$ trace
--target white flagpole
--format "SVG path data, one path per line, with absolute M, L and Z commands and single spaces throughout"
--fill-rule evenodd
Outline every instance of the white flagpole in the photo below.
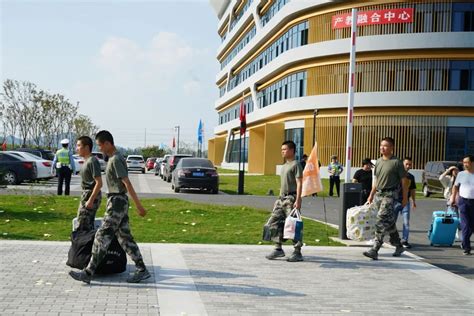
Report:
M 353 127 L 353 120 L 354 98 L 355 81 L 356 61 L 356 43 L 357 21 L 357 9 L 352 9 L 351 41 L 350 57 L 349 78 L 348 106 L 347 109 L 347 125 L 346 146 L 346 150 L 345 183 L 351 183 L 351 173 L 352 149 Z

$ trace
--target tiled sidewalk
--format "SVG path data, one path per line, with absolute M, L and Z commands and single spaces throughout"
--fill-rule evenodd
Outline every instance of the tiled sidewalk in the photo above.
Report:
M 152 275 L 151 279 L 136 285 L 126 284 L 127 273 L 111 276 L 95 278 L 90 286 L 72 280 L 66 273 L 70 270 L 65 264 L 69 242 L 6 241 L 2 240 L 0 246 L 0 315 L 158 315 L 322 315 L 345 314 L 365 315 L 369 314 L 402 315 L 466 315 L 474 311 L 474 282 L 450 273 L 404 255 L 400 258 L 392 258 L 390 249 L 382 249 L 379 261 L 371 261 L 361 255 L 363 248 L 355 247 L 304 247 L 305 262 L 289 263 L 283 260 L 268 261 L 263 257 L 271 248 L 266 246 L 141 244 L 141 248 Z M 135 268 L 130 263 L 129 272 Z

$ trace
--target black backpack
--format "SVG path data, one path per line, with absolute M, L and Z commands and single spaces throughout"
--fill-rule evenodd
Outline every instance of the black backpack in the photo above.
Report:
M 66 263 L 68 266 L 79 269 L 84 269 L 90 261 L 92 248 L 95 236 L 96 230 L 87 231 L 81 230 L 76 230 L 71 233 L 71 246 L 68 253 L 68 259 Z M 107 274 L 120 273 L 126 271 L 127 258 L 125 253 L 118 242 L 118 241 L 115 235 L 102 262 L 100 263 L 95 272 L 97 274 Z

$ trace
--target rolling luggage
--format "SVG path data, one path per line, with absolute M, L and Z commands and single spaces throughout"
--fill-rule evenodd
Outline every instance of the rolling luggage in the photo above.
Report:
M 459 223 L 459 219 L 455 213 L 450 211 L 434 211 L 432 217 L 432 222 L 431 227 L 428 233 L 428 237 L 430 241 L 430 246 L 451 246 L 454 242 L 456 231 L 458 227 Z

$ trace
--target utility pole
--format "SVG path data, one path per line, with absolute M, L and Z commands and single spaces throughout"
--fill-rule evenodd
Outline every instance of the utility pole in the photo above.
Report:
M 144 142 L 144 148 L 146 148 L 147 142 L 147 130 L 145 127 Z
M 179 147 L 180 131 L 180 127 L 179 125 L 174 127 L 176 128 L 174 129 L 177 129 L 177 147 L 176 154 L 179 154 Z

